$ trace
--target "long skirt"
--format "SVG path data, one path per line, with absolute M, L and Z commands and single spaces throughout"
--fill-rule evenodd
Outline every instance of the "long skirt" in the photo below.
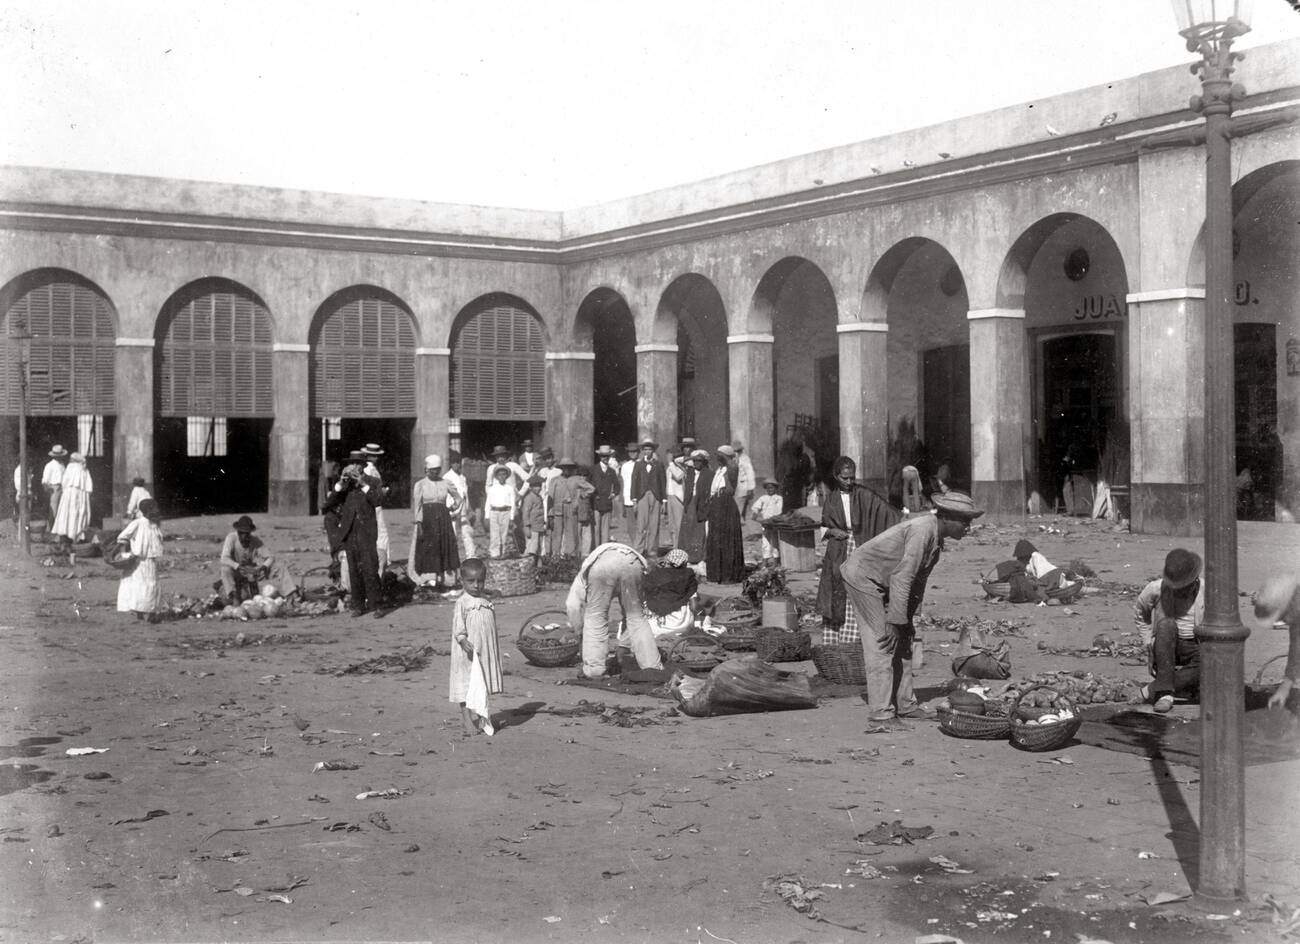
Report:
M 440 502 L 428 502 L 421 506 L 422 516 L 415 539 L 411 578 L 418 581 L 417 575 L 428 575 L 439 580 L 443 574 L 456 571 L 460 567 L 459 544 L 447 506 Z
M 738 583 L 744 578 L 744 557 L 741 520 L 732 495 L 728 489 L 711 498 L 707 518 L 708 525 L 704 556 L 707 579 L 714 583 Z
M 861 636 L 856 614 L 851 600 L 847 599 L 843 578 L 839 571 L 840 563 L 824 561 L 822 579 L 830 583 L 834 608 L 842 608 L 840 623 L 836 623 L 833 617 L 823 617 L 822 645 L 842 645 L 860 642 Z M 854 536 L 851 531 L 846 539 L 845 560 L 857 548 Z
M 59 503 L 52 530 L 52 534 L 64 536 L 75 543 L 86 530 L 90 522 L 90 494 L 81 488 L 70 487 L 62 490 Z
M 694 564 L 699 562 L 703 559 L 705 550 L 705 523 L 697 520 L 697 508 L 696 501 L 693 497 L 690 502 L 683 506 L 680 528 L 676 537 L 677 547 L 686 552 L 690 563 Z
M 157 563 L 155 558 L 142 558 L 131 573 L 120 580 L 117 601 L 117 612 L 154 612 L 159 609 L 160 593 L 157 577 Z

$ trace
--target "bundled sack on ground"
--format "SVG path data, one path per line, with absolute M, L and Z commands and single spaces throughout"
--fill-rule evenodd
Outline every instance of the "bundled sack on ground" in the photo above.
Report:
M 958 677 L 1000 680 L 1009 678 L 1011 673 L 1010 644 L 1004 638 L 989 646 L 979 628 L 964 626 L 961 631 L 957 651 L 952 662 L 953 675 Z
M 670 684 L 670 691 L 684 714 L 696 717 L 814 708 L 818 705 L 811 691 L 808 675 L 801 673 L 781 671 L 751 655 L 727 660 L 713 668 L 705 680 L 678 675 Z

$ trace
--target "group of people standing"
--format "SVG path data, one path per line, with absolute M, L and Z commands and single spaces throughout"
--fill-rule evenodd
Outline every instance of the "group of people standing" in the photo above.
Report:
M 93 492 L 93 480 L 87 468 L 85 456 L 80 452 L 69 453 L 62 445 L 56 444 L 47 453 L 48 460 L 42 470 L 39 486 L 44 494 L 47 514 L 43 516 L 47 532 L 57 543 L 61 551 L 70 552 L 71 545 L 84 541 L 91 524 L 91 496 Z M 13 477 L 15 521 L 23 492 L 22 469 L 21 464 L 15 468 Z M 29 503 L 34 496 L 29 486 Z M 34 512 L 35 506 L 28 504 Z

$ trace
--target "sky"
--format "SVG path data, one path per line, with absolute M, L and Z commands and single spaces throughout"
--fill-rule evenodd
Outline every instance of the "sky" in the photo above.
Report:
M 1191 61 L 1167 0 L 664 0 L 636 3 L 625 0 L 203 0 L 6 0 L 0 10 L 0 86 L 7 90 L 0 120 L 0 162 L 482 205 L 561 210 L 602 202 Z M 1236 48 L 1300 36 L 1300 18 L 1284 0 L 1254 0 L 1253 29 Z M 1249 58 L 1239 76 L 1249 88 Z

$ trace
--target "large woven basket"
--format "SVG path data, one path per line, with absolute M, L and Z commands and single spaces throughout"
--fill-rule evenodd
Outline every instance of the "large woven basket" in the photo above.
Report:
M 1071 602 L 1082 593 L 1085 583 L 1081 580 L 1068 581 L 1065 586 L 1045 591 L 1045 598 L 1064 604 Z M 1006 580 L 997 580 L 992 576 L 996 571 L 992 571 L 981 580 L 981 586 L 986 594 L 991 597 L 1002 600 L 1007 600 L 1010 596 L 1010 582 Z
M 1011 721 L 1002 702 L 990 701 L 986 702 L 985 714 L 981 715 L 954 709 L 950 710 L 940 721 L 940 729 L 945 733 L 958 738 L 995 740 L 1008 738 L 1011 730 Z
M 790 631 L 780 627 L 760 627 L 755 634 L 755 650 L 759 659 L 769 663 L 807 661 L 811 654 L 811 638 L 809 632 Z
M 536 593 L 537 586 L 536 564 L 531 556 L 512 558 L 489 558 L 484 561 L 486 568 L 485 590 L 500 596 L 515 596 Z
M 131 553 L 125 545 L 114 543 L 108 549 L 104 557 L 105 561 L 109 566 L 126 574 L 135 570 L 140 560 Z
M 569 643 L 548 640 L 545 635 L 529 634 L 528 630 L 535 624 L 544 624 L 550 622 L 559 622 L 572 634 L 573 628 L 568 622 L 567 611 L 558 609 L 539 611 L 526 618 L 523 622 L 515 644 L 527 661 L 536 666 L 551 668 L 572 665 L 581 650 L 581 634 L 577 634 L 577 641 Z
M 1028 751 L 1040 752 L 1057 750 L 1069 744 L 1079 729 L 1083 720 L 1070 700 L 1049 685 L 1034 685 L 1020 693 L 1015 700 L 1009 712 L 1011 720 L 1010 739 L 1013 746 Z M 1049 709 L 1030 709 L 1021 707 L 1021 703 L 1027 694 L 1038 689 L 1050 690 L 1056 694 L 1056 709 L 1067 707 L 1076 714 L 1071 719 L 1045 724 L 1028 725 L 1024 722 L 1032 716 L 1036 721 L 1037 716 L 1048 713 Z
M 711 618 L 714 625 L 724 627 L 729 631 L 751 631 L 757 628 L 760 621 L 760 615 L 748 600 L 739 596 L 730 596 L 717 601 L 711 609 Z
M 844 645 L 825 645 L 812 647 L 811 658 L 819 673 L 830 682 L 838 684 L 866 685 L 865 661 L 861 645 L 855 643 Z

